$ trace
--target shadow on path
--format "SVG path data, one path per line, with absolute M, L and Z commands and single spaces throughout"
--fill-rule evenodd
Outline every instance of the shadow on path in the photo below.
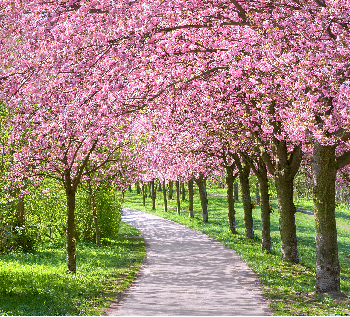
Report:
M 272 315 L 272 311 L 268 306 L 268 301 L 261 296 L 262 289 L 259 281 L 255 274 L 235 252 L 217 241 L 201 233 L 183 226 L 156 216 L 125 208 L 122 220 L 141 230 L 147 246 L 147 256 L 139 277 L 126 293 L 120 302 L 116 302 L 111 305 L 107 313 L 109 315 L 249 315 Z

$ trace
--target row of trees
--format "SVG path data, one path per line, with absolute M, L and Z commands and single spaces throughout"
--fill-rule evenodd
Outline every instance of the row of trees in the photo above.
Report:
M 349 1 L 301 0 L 257 1 L 253 0 L 185 1 L 98 1 L 76 0 L 43 3 L 31 0 L 13 1 L 0 0 L 1 29 L 0 34 L 2 49 L 0 75 L 1 98 L 11 114 L 6 121 L 6 134 L 2 153 L 5 178 L 25 193 L 25 183 L 49 177 L 59 180 L 65 190 L 67 201 L 67 270 L 76 271 L 74 225 L 75 195 L 82 180 L 101 181 L 106 178 L 118 182 L 159 179 L 174 180 L 199 180 L 200 191 L 204 196 L 203 180 L 225 169 L 228 197 L 232 197 L 233 183 L 238 177 L 241 185 L 247 238 L 253 237 L 248 177 L 251 169 L 260 181 L 264 247 L 269 250 L 269 214 L 268 175 L 274 178 L 277 193 L 283 260 L 294 263 L 299 262 L 293 198 L 293 181 L 302 164 L 312 173 L 316 237 L 316 271 L 318 292 L 339 291 L 340 279 L 335 218 L 335 186 L 338 176 L 346 183 L 350 161 L 349 96 Z M 234 232 L 234 201 L 229 198 L 230 227 Z M 203 211 L 204 222 L 208 215 Z

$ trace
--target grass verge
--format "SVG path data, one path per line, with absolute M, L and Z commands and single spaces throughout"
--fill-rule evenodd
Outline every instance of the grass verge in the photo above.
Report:
M 188 201 L 181 201 L 182 206 L 180 216 L 176 212 L 176 199 L 168 200 L 169 212 L 164 212 L 162 196 L 162 192 L 157 192 L 156 211 L 151 210 L 152 204 L 149 197 L 144 208 L 142 204 L 142 196 L 136 194 L 135 189 L 131 192 L 125 192 L 124 206 L 147 212 L 185 225 L 216 239 L 236 251 L 257 274 L 263 286 L 265 297 L 270 300 L 274 315 L 350 315 L 350 232 L 346 228 L 338 227 L 338 237 L 341 271 L 341 291 L 346 294 L 348 298 L 336 299 L 328 295 L 321 296 L 315 295 L 315 245 L 314 220 L 313 216 L 297 212 L 296 219 L 300 264 L 294 265 L 282 262 L 277 206 L 274 202 L 270 203 L 275 211 L 271 215 L 271 227 L 272 249 L 271 254 L 267 254 L 261 250 L 261 224 L 260 209 L 258 205 L 253 211 L 255 238 L 251 240 L 245 240 L 243 210 L 240 202 L 235 204 L 237 234 L 233 235 L 228 230 L 226 197 L 218 196 L 220 194 L 224 196 L 225 190 L 208 189 L 208 193 L 217 195 L 208 197 L 209 222 L 204 224 L 201 219 L 201 209 L 198 192 L 195 196 L 194 203 L 195 219 L 188 218 Z M 337 215 L 343 214 L 338 210 Z
M 141 232 L 129 225 L 122 223 L 118 236 L 113 239 L 104 239 L 102 247 L 98 248 L 95 244 L 77 242 L 77 274 L 66 274 L 65 253 L 65 243 L 48 244 L 40 246 L 34 253 L 26 253 L 18 252 L 4 255 L 0 255 L 0 315 L 32 315 L 36 316 L 61 315 L 99 315 L 110 305 L 111 301 L 116 299 L 130 283 L 138 272 L 145 256 L 145 245 L 143 240 L 140 236 Z

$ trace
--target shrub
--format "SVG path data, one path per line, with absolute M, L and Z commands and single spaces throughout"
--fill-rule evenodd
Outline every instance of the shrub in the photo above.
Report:
M 119 230 L 121 218 L 121 204 L 114 189 L 105 189 L 97 192 L 96 197 L 96 203 L 97 213 L 100 229 L 101 234 L 101 238 L 108 238 L 113 237 L 117 235 Z

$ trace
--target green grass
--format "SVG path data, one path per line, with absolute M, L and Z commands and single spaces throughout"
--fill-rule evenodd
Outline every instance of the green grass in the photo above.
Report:
M 133 227 L 122 222 L 118 236 L 113 239 L 106 239 L 103 246 L 99 248 L 92 243 L 77 243 L 77 274 L 66 274 L 65 251 L 65 243 L 61 243 L 41 245 L 34 253 L 26 253 L 18 252 L 0 256 L 0 315 L 32 315 L 37 316 L 44 315 L 100 315 L 104 310 L 131 282 L 139 270 L 145 255 L 145 247 L 143 239 L 139 236 L 140 232 Z
M 258 206 L 253 210 L 255 239 L 251 240 L 245 240 L 244 229 L 243 210 L 240 202 L 236 203 L 236 222 L 237 234 L 231 234 L 228 229 L 226 197 L 214 196 L 208 196 L 209 221 L 206 225 L 202 222 L 200 202 L 198 192 L 195 193 L 194 205 L 195 219 L 188 218 L 188 201 L 182 201 L 181 215 L 176 215 L 176 199 L 168 201 L 169 211 L 164 213 L 161 193 L 157 192 L 156 211 L 152 211 L 151 199 L 147 198 L 146 207 L 142 207 L 142 196 L 133 191 L 125 193 L 124 206 L 147 212 L 188 226 L 218 240 L 236 251 L 257 274 L 263 286 L 265 297 L 270 300 L 274 315 L 350 315 L 350 303 L 349 298 L 343 299 L 334 299 L 329 296 L 319 296 L 315 294 L 315 248 L 314 219 L 312 215 L 307 215 L 300 212 L 296 213 L 296 219 L 300 264 L 294 265 L 282 262 L 277 206 L 277 201 L 270 201 L 274 211 L 271 215 L 271 226 L 272 248 L 271 254 L 267 254 L 261 250 L 261 226 L 260 207 Z M 341 291 L 350 296 L 350 259 L 350 235 L 350 231 L 338 226 L 338 235 L 341 271 Z M 208 194 L 225 194 L 225 190 L 208 188 Z M 341 211 L 338 206 L 337 211 L 338 217 L 347 211 Z

